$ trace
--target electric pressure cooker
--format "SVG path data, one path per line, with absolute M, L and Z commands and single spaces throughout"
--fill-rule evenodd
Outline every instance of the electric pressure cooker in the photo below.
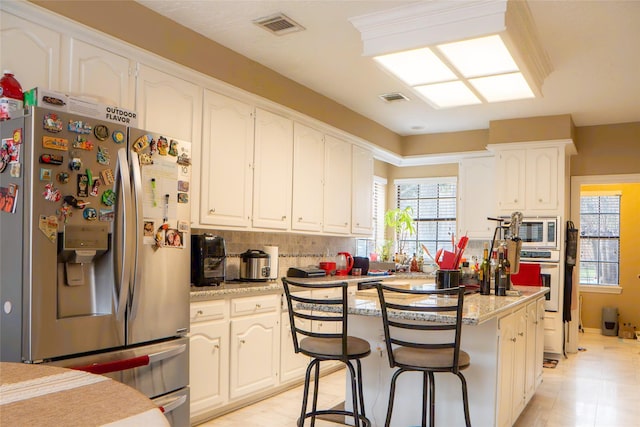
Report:
M 250 281 L 268 281 L 270 274 L 270 255 L 261 250 L 250 249 L 240 255 L 241 260 L 240 269 L 240 279 Z

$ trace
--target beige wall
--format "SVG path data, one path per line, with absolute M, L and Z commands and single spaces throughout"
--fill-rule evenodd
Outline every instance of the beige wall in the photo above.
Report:
M 570 114 L 564 115 L 546 116 L 490 121 L 489 144 L 505 143 L 570 139 L 573 137 L 573 124 Z
M 470 151 L 480 151 L 485 149 L 489 139 L 489 130 L 488 129 L 477 130 L 432 134 L 417 135 L 404 137 L 402 143 L 402 155 L 409 156 L 427 154 L 435 154 Z
M 636 173 L 640 172 L 640 122 L 581 127 L 576 128 L 575 144 L 579 155 L 571 158 L 571 176 L 594 175 L 623 174 Z
M 638 252 L 637 244 L 640 240 L 640 227 L 638 223 L 640 207 L 640 183 L 627 183 L 621 184 L 581 185 L 581 191 L 613 191 L 618 190 L 622 191 L 621 210 L 620 269 L 619 273 L 620 285 L 623 289 L 621 294 L 580 293 L 583 297 L 582 308 L 582 322 L 584 327 L 601 329 L 601 319 L 602 307 L 609 306 L 618 308 L 620 316 L 620 325 L 630 322 L 640 329 L 640 281 L 638 277 L 640 273 L 640 252 Z
M 401 137 L 388 129 L 305 87 L 235 52 L 132 1 L 51 1 L 29 0 L 33 3 L 88 26 L 200 72 L 290 108 L 362 138 L 395 153 L 401 153 Z

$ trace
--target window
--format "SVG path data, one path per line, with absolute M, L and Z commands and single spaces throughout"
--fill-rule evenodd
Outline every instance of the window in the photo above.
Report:
M 580 283 L 586 285 L 619 285 L 620 237 L 620 194 L 603 193 L 597 194 L 581 192 L 580 202 Z
M 387 180 L 383 178 L 374 176 L 372 200 L 373 228 L 373 235 L 368 239 L 356 239 L 356 256 L 369 257 L 371 253 L 378 253 L 385 241 L 385 231 L 384 218 L 386 198 L 386 190 Z
M 441 178 L 432 178 L 404 180 L 396 180 L 397 200 L 397 207 L 403 209 L 408 206 L 412 208 L 417 231 L 415 235 L 410 237 L 403 242 L 398 242 L 398 247 L 403 247 L 407 256 L 420 253 L 420 245 L 424 244 L 433 256 L 438 248 L 451 249 L 451 241 L 456 229 L 456 220 L 457 182 L 455 177 L 445 177 Z

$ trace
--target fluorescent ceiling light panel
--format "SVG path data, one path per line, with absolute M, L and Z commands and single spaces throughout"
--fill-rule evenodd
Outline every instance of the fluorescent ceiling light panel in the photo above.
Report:
M 497 102 L 520 99 L 534 98 L 535 96 L 521 72 L 471 79 L 468 80 L 478 92 L 489 102 Z
M 519 71 L 518 67 L 512 57 L 504 43 L 499 35 L 494 35 L 485 37 L 438 45 L 437 47 L 463 76 L 467 78 L 507 73 L 510 72 Z
M 465 84 L 460 81 L 449 82 L 418 86 L 413 88 L 425 97 L 435 108 L 448 108 L 460 106 L 480 104 L 481 102 Z
M 457 79 L 455 75 L 429 48 L 416 49 L 374 57 L 376 61 L 410 86 L 421 84 L 433 83 Z

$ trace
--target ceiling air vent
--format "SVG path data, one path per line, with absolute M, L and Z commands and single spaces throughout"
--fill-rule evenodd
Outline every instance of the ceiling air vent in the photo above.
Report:
M 378 97 L 386 102 L 409 101 L 409 100 L 410 99 L 401 93 L 397 92 L 393 93 L 388 93 L 380 95 Z
M 282 13 L 277 13 L 279 14 L 272 15 L 254 20 L 253 23 L 276 35 L 281 35 L 304 30 L 305 28 Z

